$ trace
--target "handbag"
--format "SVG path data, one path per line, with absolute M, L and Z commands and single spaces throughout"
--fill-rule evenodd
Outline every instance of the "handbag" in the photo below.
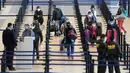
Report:
M 77 38 L 77 34 L 75 33 L 73 29 L 69 31 L 68 36 L 72 39 L 76 39 Z
M 117 15 L 115 18 L 116 20 L 125 19 L 125 17 L 123 13 L 121 15 Z

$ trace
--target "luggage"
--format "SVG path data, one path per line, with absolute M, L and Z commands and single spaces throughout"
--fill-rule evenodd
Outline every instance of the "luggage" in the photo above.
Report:
M 97 32 L 96 34 L 97 30 L 97 27 L 95 26 L 96 27 L 92 26 L 91 27 L 92 35 L 92 39 L 93 37 L 97 37 Z
M 98 22 L 97 25 L 97 36 L 101 36 L 102 32 L 102 23 Z
M 77 34 L 75 33 L 73 29 L 69 31 L 68 36 L 72 39 L 76 39 L 77 38 Z
M 50 32 L 54 32 L 55 30 L 55 26 L 53 21 L 51 21 L 50 24 Z
M 110 42 L 110 38 L 113 37 L 114 37 L 114 30 L 113 29 L 109 29 L 108 31 L 107 29 L 107 41 L 106 39 L 107 43 Z
M 61 52 L 65 50 L 63 49 L 67 47 L 63 45 L 67 44 L 66 43 L 65 39 L 66 41 L 66 37 L 64 37 L 61 41 L 60 45 L 61 43 L 60 50 Z

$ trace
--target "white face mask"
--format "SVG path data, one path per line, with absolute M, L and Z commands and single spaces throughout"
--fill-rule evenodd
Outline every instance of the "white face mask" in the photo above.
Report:
M 114 24 L 115 22 L 116 21 L 111 21 L 110 24 Z
M 27 26 L 25 26 L 25 29 L 29 29 L 29 27 Z
M 42 9 L 39 8 L 36 10 L 40 11 Z
M 88 17 L 92 17 L 91 13 L 89 16 L 88 14 Z
M 9 27 L 8 29 L 12 30 L 13 28 L 13 26 Z
M 97 25 L 95 24 L 91 25 L 95 27 Z

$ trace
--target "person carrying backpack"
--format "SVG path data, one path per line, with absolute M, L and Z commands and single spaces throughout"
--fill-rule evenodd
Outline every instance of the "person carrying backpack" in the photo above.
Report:
M 91 11 L 89 11 L 84 20 L 84 25 L 86 26 L 87 25 L 91 27 L 93 21 L 95 21 L 95 19 Z
M 116 15 L 118 15 L 114 18 L 116 19 L 118 23 L 118 27 L 120 28 L 120 31 L 123 30 L 125 34 L 126 32 L 126 31 L 123 26 L 124 21 L 128 15 L 127 11 L 122 7 L 124 6 L 120 6 Z
M 53 14 L 52 21 L 54 22 L 55 26 L 55 34 L 56 36 L 60 35 L 60 29 L 59 31 L 60 27 L 59 23 L 63 15 L 63 14 L 60 8 L 56 8 L 56 5 L 53 5 L 54 11 L 53 9 Z
M 67 29 L 66 27 L 64 35 L 66 39 L 65 38 L 67 50 L 68 59 L 69 58 L 70 60 L 70 56 L 73 60 L 74 56 L 73 58 L 74 50 L 74 43 L 77 37 L 76 31 L 75 30 L 69 21 L 68 23 L 67 21 Z
M 34 47 L 35 51 L 36 49 L 37 60 L 39 60 L 39 39 L 40 41 L 40 45 L 42 43 L 43 39 L 42 31 L 41 31 L 39 23 L 38 25 L 37 23 L 34 27 L 33 31 L 35 34 Z

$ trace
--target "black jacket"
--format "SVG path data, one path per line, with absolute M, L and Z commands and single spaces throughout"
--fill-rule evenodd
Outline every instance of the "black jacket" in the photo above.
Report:
M 62 11 L 60 10 L 62 9 L 56 8 L 53 10 L 53 15 L 52 20 L 61 20 L 61 18 L 63 15 Z
M 108 43 L 107 43 L 106 47 L 107 49 L 106 53 L 107 51 L 107 56 L 110 57 L 118 57 L 122 56 L 119 46 L 114 42 L 113 41 Z
M 2 40 L 3 43 L 5 47 L 8 47 L 15 48 L 16 45 L 17 47 L 17 43 L 15 38 L 14 31 L 9 29 L 7 29 L 3 31 Z
M 43 13 L 40 9 L 40 11 L 36 10 L 34 16 L 34 20 L 38 20 L 40 23 L 43 22 L 44 22 Z M 39 17 L 38 18 L 38 16 L 39 16 Z
M 40 29 L 39 27 L 39 29 L 35 28 L 34 27 L 33 31 L 35 34 L 35 42 L 37 42 L 38 44 L 40 38 L 41 43 L 43 41 L 43 37 L 42 32 Z
M 119 8 L 116 15 L 118 15 L 122 14 L 122 12 L 121 8 Z
M 95 43 L 97 44 L 97 48 L 98 56 L 102 57 L 103 58 L 107 57 L 106 56 L 106 45 L 102 39 L 100 39 Z

